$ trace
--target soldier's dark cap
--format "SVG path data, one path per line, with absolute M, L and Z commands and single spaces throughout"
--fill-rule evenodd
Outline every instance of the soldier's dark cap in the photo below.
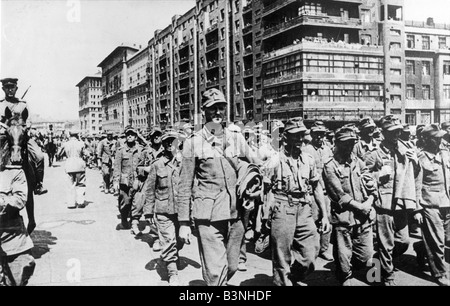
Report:
M 358 128 L 360 131 L 366 129 L 371 128 L 375 128 L 376 126 L 376 125 L 373 119 L 369 117 L 364 117 L 366 118 L 361 119 L 358 124 Z
M 311 128 L 310 129 L 311 133 L 318 133 L 323 132 L 321 133 L 326 133 L 327 129 L 322 121 L 315 121 Z
M 155 133 L 159 133 L 157 134 L 162 135 L 163 133 L 161 129 L 161 128 L 156 126 L 155 128 L 154 126 L 149 134 L 149 136 L 153 136 Z
M 389 115 L 382 117 L 380 120 L 380 125 L 382 130 L 384 131 L 388 131 L 401 130 L 403 129 L 403 125 L 402 125 L 400 120 L 397 116 L 393 115 Z
M 303 133 L 307 131 L 307 129 L 303 122 L 303 120 L 288 120 L 285 125 L 284 128 L 284 133 L 291 133 L 289 134 L 298 133 Z
M 134 127 L 130 126 L 126 127 L 124 131 L 125 135 L 129 134 L 133 134 L 137 135 L 137 131 Z
M 358 138 L 354 128 L 344 126 L 342 127 L 336 131 L 335 136 L 335 141 L 338 142 L 343 142 L 347 141 L 352 140 L 356 141 Z
M 3 86 L 6 86 L 17 85 L 18 79 L 16 78 L 5 78 L 0 80 L 1 81 Z
M 441 124 L 441 128 L 443 129 L 446 129 L 450 127 L 450 121 L 446 121 L 448 122 L 444 122 Z
M 180 135 L 180 134 L 174 130 L 173 129 L 169 129 L 165 131 L 162 136 L 161 139 L 163 141 L 171 138 L 176 139 L 181 136 Z
M 204 109 L 213 105 L 217 103 L 227 103 L 227 102 L 223 93 L 217 89 L 213 88 L 204 92 L 202 96 L 202 108 Z
M 403 130 L 401 130 L 405 133 L 411 133 L 410 125 L 406 124 L 403 125 Z
M 438 138 L 443 137 L 446 133 L 446 132 L 440 129 L 438 124 L 429 124 L 424 127 L 421 132 L 421 136 L 424 138 Z

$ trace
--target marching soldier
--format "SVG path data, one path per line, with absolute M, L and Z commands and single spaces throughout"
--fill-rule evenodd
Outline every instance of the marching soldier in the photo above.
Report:
M 330 218 L 330 202 L 328 196 L 326 195 L 326 191 L 322 175 L 324 164 L 327 161 L 333 156 L 333 153 L 329 147 L 325 145 L 324 141 L 327 130 L 322 121 L 316 121 L 310 129 L 311 137 L 311 142 L 303 147 L 302 151 L 313 156 L 316 166 L 317 171 L 319 174 L 319 182 L 325 194 L 324 199 L 328 218 Z M 320 234 L 320 242 L 319 257 L 327 261 L 332 261 L 333 258 L 329 250 L 331 232 Z M 313 200 L 312 205 L 313 217 L 316 222 L 320 222 L 319 215 L 319 209 L 316 203 Z
M 418 173 L 418 162 L 415 150 L 407 147 L 399 138 L 403 127 L 398 118 L 392 115 L 382 117 L 380 121 L 383 137 L 384 138 L 377 149 L 367 154 L 365 158 L 366 165 L 377 181 L 379 194 L 378 199 L 375 204 L 377 214 L 376 219 L 377 238 L 382 271 L 383 284 L 386 286 L 396 286 L 393 261 L 393 257 L 402 255 L 408 248 L 409 244 L 408 213 L 416 211 L 419 209 L 416 196 L 418 192 L 415 180 Z M 415 213 L 414 217 L 416 221 L 419 215 Z
M 357 142 L 354 147 L 354 154 L 359 158 L 363 160 L 365 155 L 369 152 L 376 150 L 379 144 L 377 140 L 374 138 L 375 128 L 376 130 L 376 125 L 372 118 L 366 117 L 359 121 L 358 126 L 360 139 Z
M 449 121 L 441 123 L 441 127 L 442 129 L 445 133 L 442 139 L 442 147 L 445 148 L 450 151 L 450 121 Z
M 333 253 L 336 266 L 336 275 L 339 282 L 344 286 L 349 286 L 353 285 L 352 271 L 356 268 L 363 268 L 373 256 L 373 249 L 372 222 L 376 214 L 372 208 L 375 197 L 376 182 L 369 174 L 364 162 L 352 153 L 357 137 L 354 130 L 346 126 L 336 131 L 335 140 L 336 147 L 334 156 L 325 163 L 323 177 L 331 202 L 331 216 L 333 227 L 332 242 L 334 246 Z
M 206 122 L 203 128 L 185 141 L 181 168 L 177 207 L 178 217 L 180 224 L 180 238 L 189 245 L 191 232 L 190 224 L 193 219 L 199 236 L 198 242 L 204 280 L 209 286 L 225 285 L 237 270 L 239 255 L 244 232 L 244 227 L 237 203 L 237 194 L 236 190 L 238 162 L 240 157 L 245 158 L 249 161 L 260 164 L 256 157 L 251 156 L 251 151 L 241 134 L 229 131 L 228 128 L 224 128 L 227 102 L 222 92 L 216 89 L 210 89 L 202 94 L 202 106 Z M 258 197 L 252 194 L 248 197 Z
M 445 261 L 445 247 L 449 245 L 450 241 L 450 152 L 446 149 L 440 147 L 442 138 L 445 134 L 445 131 L 439 129 L 438 125 L 432 124 L 424 127 L 421 134 L 424 142 L 424 148 L 419 154 L 419 158 L 420 172 L 417 178 L 418 182 L 419 190 L 418 200 L 422 208 L 420 221 L 422 225 L 423 240 L 431 272 L 437 283 L 441 286 L 449 286 L 450 282 L 448 278 L 448 268 Z
M 97 156 L 100 158 L 99 163 L 99 167 L 102 171 L 103 181 L 103 189 L 105 194 L 110 193 L 114 193 L 111 184 L 111 179 L 113 168 L 112 170 L 113 154 L 113 133 L 108 131 L 107 137 L 100 142 L 97 149 Z
M 141 146 L 136 142 L 137 138 L 137 133 L 133 127 L 127 127 L 124 132 L 126 136 L 126 143 L 118 149 L 115 156 L 114 163 L 114 168 L 113 185 L 115 189 L 119 191 L 119 195 L 118 199 L 119 205 L 119 210 L 121 217 L 121 225 L 123 229 L 129 229 L 130 227 L 129 221 L 133 198 L 134 198 L 135 192 L 133 185 L 137 177 L 137 172 L 138 158 L 141 153 Z
M 169 130 L 164 133 L 161 138 L 164 150 L 162 155 L 151 164 L 149 174 L 144 186 L 145 200 L 145 204 L 143 209 L 146 220 L 151 224 L 156 224 L 158 234 L 161 247 L 161 257 L 166 266 L 169 277 L 169 286 L 175 286 L 179 285 L 177 264 L 178 260 L 178 247 L 177 240 L 179 227 L 177 217 L 176 204 L 178 192 L 179 176 L 181 161 L 181 156 L 178 151 L 178 140 L 179 134 L 174 131 Z
M 304 278 L 315 269 L 314 265 L 319 252 L 319 243 L 318 231 L 312 215 L 311 206 L 312 202 L 311 198 L 312 194 L 319 208 L 321 224 L 319 232 L 329 232 L 330 226 L 324 201 L 324 195 L 322 186 L 319 182 L 319 176 L 313 156 L 302 151 L 303 138 L 307 130 L 302 121 L 289 120 L 285 125 L 283 135 L 283 151 L 279 153 L 279 161 L 270 174 L 270 188 L 273 193 L 274 199 L 271 217 L 271 242 L 274 284 L 280 286 L 290 286 L 301 283 Z

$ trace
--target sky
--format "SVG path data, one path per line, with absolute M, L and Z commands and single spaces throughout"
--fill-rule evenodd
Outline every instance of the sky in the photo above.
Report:
M 182 15 L 196 5 L 194 0 L 31 0 L 0 0 L 0 77 L 19 77 L 19 88 L 17 96 L 21 97 L 29 86 L 25 99 L 29 105 L 31 114 L 37 114 L 48 120 L 76 120 L 78 116 L 78 89 L 75 85 L 85 77 L 99 72 L 97 65 L 118 46 L 123 43 L 145 46 L 152 37 L 155 30 L 164 28 L 170 24 L 172 16 L 177 14 Z M 410 20 L 425 21 L 427 17 L 434 17 L 436 23 L 450 23 L 450 0 L 405 0 L 405 19 Z

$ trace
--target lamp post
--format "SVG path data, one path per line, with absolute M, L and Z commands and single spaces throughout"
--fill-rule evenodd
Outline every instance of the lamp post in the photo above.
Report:
M 273 99 L 267 99 L 266 102 L 269 105 L 267 106 L 268 112 L 268 120 L 270 123 L 270 112 L 272 108 Z

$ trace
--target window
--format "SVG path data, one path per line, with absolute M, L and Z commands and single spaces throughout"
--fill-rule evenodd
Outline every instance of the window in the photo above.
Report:
M 446 49 L 446 37 L 439 37 L 439 49 Z
M 444 75 L 450 75 L 450 61 L 444 61 L 443 67 Z
M 391 57 L 391 63 L 398 64 L 402 63 L 401 62 L 401 57 Z
M 235 65 L 236 73 L 240 73 L 240 69 L 241 71 L 240 66 L 240 62 L 239 61 L 235 63 Z
M 401 31 L 400 30 L 392 29 L 391 28 L 390 33 L 392 36 L 399 36 L 401 35 Z
M 236 93 L 237 95 L 240 94 L 241 88 L 241 84 L 242 83 L 238 82 L 236 84 Z
M 443 85 L 444 98 L 446 99 L 450 99 L 450 85 Z
M 422 49 L 425 50 L 430 50 L 430 37 L 428 36 L 422 36 Z
M 407 85 L 406 98 L 409 99 L 414 99 L 415 97 L 415 89 L 414 85 Z
M 394 90 L 401 90 L 401 83 L 391 83 L 391 88 Z
M 235 32 L 238 33 L 240 28 L 240 22 L 241 21 L 237 20 L 235 22 Z
M 407 35 L 407 48 L 409 48 L 414 49 L 415 47 L 415 36 L 413 35 Z
M 240 45 L 239 41 L 235 43 L 235 53 L 240 53 Z
M 401 75 L 401 70 L 399 69 L 391 69 L 390 71 L 392 75 Z
M 407 60 L 406 63 L 406 74 L 410 75 L 414 75 L 415 73 L 415 62 L 412 60 Z
M 424 61 L 422 62 L 423 68 L 423 75 L 430 75 L 430 62 L 428 61 Z
M 391 42 L 390 45 L 390 50 L 401 50 L 401 44 L 396 42 Z
M 422 90 L 423 96 L 423 100 L 429 100 L 430 98 L 430 86 L 428 85 L 423 85 Z

